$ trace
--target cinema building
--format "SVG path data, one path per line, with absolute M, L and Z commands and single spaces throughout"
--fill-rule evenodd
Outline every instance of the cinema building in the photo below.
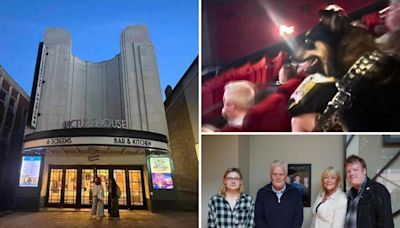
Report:
M 29 130 L 25 135 L 20 176 L 16 197 L 16 209 L 36 210 L 42 207 L 66 207 L 79 208 L 90 207 L 90 188 L 95 176 L 100 176 L 107 196 L 110 179 L 114 177 L 122 192 L 122 196 L 119 200 L 120 208 L 159 210 L 173 208 L 176 197 L 176 187 L 174 181 L 174 170 L 168 142 L 168 131 L 162 97 L 154 47 L 149 39 L 147 28 L 143 26 L 130 26 L 122 31 L 120 41 L 121 52 L 112 59 L 100 62 L 91 62 L 80 59 L 71 53 L 72 40 L 70 34 L 65 30 L 57 28 L 48 29 L 45 33 L 44 41 L 39 44 L 32 94 L 30 113 L 28 117 Z

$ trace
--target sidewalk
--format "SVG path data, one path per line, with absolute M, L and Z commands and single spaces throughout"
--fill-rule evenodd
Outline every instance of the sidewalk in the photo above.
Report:
M 84 227 L 133 227 L 137 228 L 142 227 L 160 227 L 193 228 L 198 227 L 198 213 L 180 212 L 169 212 L 155 213 L 145 210 L 136 210 L 132 211 L 126 210 L 120 210 L 120 220 L 114 220 L 110 219 L 106 216 L 101 220 L 90 220 L 90 210 L 86 209 L 75 210 L 73 209 L 46 209 L 39 212 L 17 212 L 0 217 L 0 228 L 37 228 L 35 227 L 41 228 Z

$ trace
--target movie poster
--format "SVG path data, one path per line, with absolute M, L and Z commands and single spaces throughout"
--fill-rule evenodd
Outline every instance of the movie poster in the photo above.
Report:
M 311 203 L 311 164 L 288 164 L 288 177 L 286 181 L 286 182 L 290 184 L 299 190 L 302 196 L 303 202 L 303 206 L 306 207 L 310 207 Z
M 22 159 L 19 184 L 20 187 L 38 187 L 40 170 L 41 160 L 41 156 L 23 156 Z
M 150 160 L 151 171 L 153 188 L 156 189 L 173 189 L 172 173 L 171 168 L 170 162 L 170 158 L 166 157 L 151 157 Z

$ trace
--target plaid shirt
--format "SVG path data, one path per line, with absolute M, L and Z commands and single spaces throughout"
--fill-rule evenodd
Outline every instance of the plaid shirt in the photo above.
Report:
M 217 227 L 219 228 L 226 227 L 245 228 L 254 227 L 254 202 L 252 198 L 246 194 L 242 193 L 237 201 L 232 211 L 230 206 L 223 196 L 219 195 L 215 195 L 209 200 L 208 207 L 208 227 Z

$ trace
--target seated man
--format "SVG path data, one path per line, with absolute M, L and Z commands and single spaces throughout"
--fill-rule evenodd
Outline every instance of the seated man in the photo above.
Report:
M 222 109 L 222 115 L 227 121 L 227 125 L 225 128 L 229 127 L 238 128 L 240 129 L 242 126 L 244 118 L 248 110 L 254 106 L 254 102 L 255 92 L 253 83 L 247 81 L 241 80 L 243 81 L 237 81 L 231 82 L 225 85 L 225 89 L 223 99 L 224 105 Z

